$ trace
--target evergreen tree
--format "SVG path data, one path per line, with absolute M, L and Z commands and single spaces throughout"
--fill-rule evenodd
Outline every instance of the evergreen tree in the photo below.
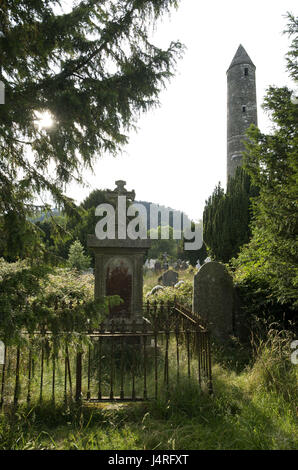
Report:
M 190 264 L 195 267 L 197 264 L 198 259 L 201 265 L 203 265 L 206 258 L 208 254 L 207 253 L 206 245 L 203 241 L 203 243 L 200 249 L 196 250 L 186 250 L 184 249 L 184 245 L 187 240 L 183 238 L 179 244 L 178 247 L 178 252 L 177 257 L 183 260 L 189 261 Z M 195 225 L 199 226 L 201 231 L 202 229 L 203 231 L 203 222 L 204 221 L 200 220 L 197 222 L 191 222 L 191 229 L 194 233 L 195 227 Z
M 240 167 L 237 167 L 234 177 L 229 178 L 226 194 L 219 183 L 212 194 L 206 202 L 203 215 L 204 241 L 211 252 L 216 259 L 225 263 L 238 254 L 241 246 L 249 241 L 250 236 L 251 206 L 251 198 L 256 196 L 257 192 L 256 186 L 251 184 L 249 175 Z
M 46 259 L 55 264 L 60 263 L 67 259 L 70 246 L 76 238 L 75 227 L 75 221 L 65 215 L 56 215 L 43 219 L 45 220 L 35 222 L 40 231 L 41 236 L 45 247 Z
M 157 104 L 160 90 L 172 75 L 176 59 L 183 49 L 179 42 L 172 42 L 166 50 L 162 50 L 149 41 L 148 30 L 154 21 L 176 4 L 176 0 L 80 0 L 67 14 L 59 10 L 60 0 L 28 0 L 24 2 L 13 0 L 0 2 L 0 80 L 5 84 L 5 105 L 0 105 L 0 222 L 2 253 L 9 251 L 17 256 L 27 256 L 33 244 L 32 239 L 22 244 L 22 240 L 36 228 L 28 220 L 27 216 L 34 207 L 34 196 L 44 191 L 50 194 L 56 205 L 70 212 L 75 209 L 72 200 L 63 195 L 63 187 L 72 180 L 82 181 L 82 168 L 93 166 L 95 159 L 108 151 L 114 154 L 128 141 L 127 132 L 131 129 L 140 113 Z M 53 126 L 46 128 L 39 128 L 36 113 L 45 111 L 53 115 Z M 9 243 L 14 246 L 14 252 L 10 248 Z
M 86 210 L 93 209 L 94 212 L 96 208 L 96 207 L 101 204 L 103 203 L 107 203 L 111 204 L 111 201 L 108 201 L 106 197 L 105 190 L 95 189 L 88 195 L 80 205 L 80 207 Z
M 70 246 L 69 253 L 67 263 L 69 267 L 76 269 L 79 271 L 87 270 L 90 266 L 90 257 L 85 255 L 84 253 L 84 249 L 81 243 L 77 240 Z

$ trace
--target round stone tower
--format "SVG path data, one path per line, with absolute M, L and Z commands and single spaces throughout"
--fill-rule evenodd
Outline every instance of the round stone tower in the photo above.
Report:
M 242 45 L 240 45 L 235 55 L 227 72 L 227 180 L 230 176 L 234 176 L 237 166 L 242 166 L 242 153 L 245 149 L 244 143 L 245 133 L 250 124 L 257 124 L 257 109 L 255 72 L 256 68 Z

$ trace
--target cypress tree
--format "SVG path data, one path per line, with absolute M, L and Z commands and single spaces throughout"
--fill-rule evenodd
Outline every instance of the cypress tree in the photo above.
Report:
M 251 184 L 250 178 L 243 168 L 238 167 L 234 177 L 229 178 L 226 194 L 219 183 L 214 190 L 212 195 L 207 199 L 204 210 L 203 219 L 204 240 L 212 255 L 218 260 L 226 263 L 238 254 L 241 246 L 249 241 L 251 233 L 250 231 L 251 211 L 251 198 L 257 195 L 257 188 Z

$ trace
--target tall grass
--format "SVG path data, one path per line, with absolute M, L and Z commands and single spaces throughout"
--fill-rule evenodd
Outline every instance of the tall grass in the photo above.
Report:
M 297 400 L 298 370 L 296 365 L 292 364 L 290 359 L 292 351 L 290 345 L 294 338 L 293 332 L 285 330 L 278 330 L 272 324 L 269 330 L 266 338 L 257 340 L 253 339 L 254 365 L 250 373 L 250 384 L 251 388 L 261 393 L 263 389 L 283 397 L 285 400 L 294 402 L 298 405 Z
M 284 331 L 279 332 L 271 327 L 266 339 L 253 339 L 254 360 L 245 360 L 244 348 L 235 342 L 226 353 L 226 359 L 213 363 L 214 394 L 211 396 L 201 391 L 194 380 L 189 380 L 183 375 L 178 387 L 173 380 L 169 388 L 161 393 L 158 400 L 138 404 L 122 405 L 85 405 L 78 407 L 53 406 L 48 402 L 28 409 L 25 405 L 16 410 L 0 414 L 0 449 L 7 449 L 150 449 L 163 450 L 216 449 L 298 449 L 297 422 L 297 366 L 290 362 L 290 334 Z M 237 366 L 228 356 L 238 356 L 242 359 Z M 219 351 L 215 356 L 215 360 L 220 357 Z

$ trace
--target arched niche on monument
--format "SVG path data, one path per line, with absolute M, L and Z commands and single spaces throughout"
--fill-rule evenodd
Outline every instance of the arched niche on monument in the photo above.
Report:
M 110 259 L 107 263 L 105 269 L 105 290 L 107 296 L 119 295 L 123 301 L 120 305 L 110 307 L 110 316 L 115 318 L 124 317 L 128 317 L 131 315 L 132 305 L 132 296 L 133 274 L 133 269 L 129 260 L 124 257 L 118 256 Z

